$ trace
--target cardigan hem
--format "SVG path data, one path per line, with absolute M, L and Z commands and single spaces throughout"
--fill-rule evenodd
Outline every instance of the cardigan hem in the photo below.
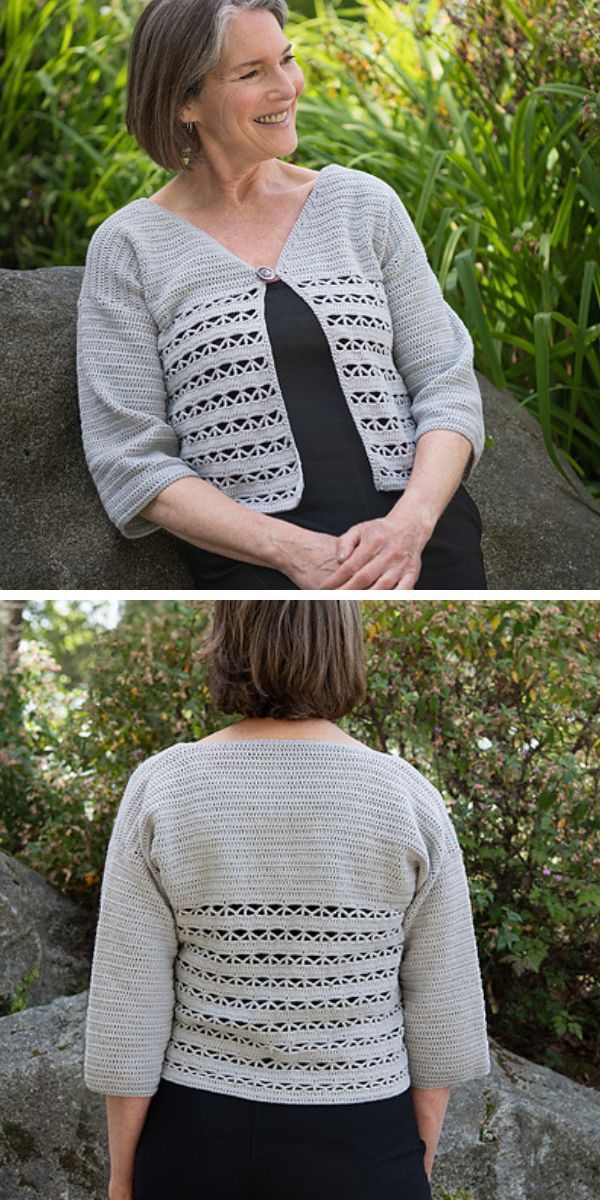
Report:
M 199 1070 L 193 1074 L 179 1070 L 174 1063 L 166 1063 L 161 1074 L 161 1079 L 196 1089 L 206 1090 L 260 1102 L 272 1102 L 292 1104 L 346 1104 L 385 1099 L 402 1093 L 410 1087 L 410 1077 L 407 1072 L 379 1087 L 365 1087 L 364 1092 L 332 1086 L 328 1091 L 321 1087 L 310 1088 L 303 1086 L 301 1090 L 283 1086 L 265 1088 L 262 1092 L 255 1087 L 250 1087 L 242 1083 L 230 1084 L 226 1083 L 218 1072 L 207 1072 Z

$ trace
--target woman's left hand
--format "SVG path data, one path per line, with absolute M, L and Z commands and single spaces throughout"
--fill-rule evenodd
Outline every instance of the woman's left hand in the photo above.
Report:
M 343 553 L 343 564 L 322 582 L 319 589 L 360 590 L 365 589 L 412 590 L 420 574 L 422 551 L 433 533 L 433 526 L 424 513 L 402 498 L 388 516 L 356 524 L 338 538 L 338 554 Z

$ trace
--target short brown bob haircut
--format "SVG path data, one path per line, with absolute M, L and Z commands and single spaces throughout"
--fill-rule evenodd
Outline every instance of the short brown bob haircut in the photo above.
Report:
M 195 128 L 189 133 L 178 114 L 190 100 L 199 96 L 207 75 L 218 67 L 224 50 L 231 18 L 240 9 L 264 9 L 272 13 L 283 29 L 288 19 L 287 0 L 150 0 L 137 19 L 129 48 L 125 123 L 128 131 L 152 160 L 169 172 L 191 171 L 193 163 L 202 159 L 202 144 Z
M 214 602 L 213 620 L 200 653 L 208 658 L 208 684 L 214 703 L 223 712 L 247 716 L 295 719 L 319 718 L 336 720 L 363 702 L 366 694 L 365 657 L 360 602 L 348 600 L 223 600 Z

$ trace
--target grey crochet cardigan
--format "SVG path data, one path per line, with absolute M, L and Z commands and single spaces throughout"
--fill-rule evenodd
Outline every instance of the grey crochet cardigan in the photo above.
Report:
M 202 477 L 236 501 L 270 515 L 295 508 L 303 492 L 303 476 L 276 371 L 264 313 L 266 283 L 256 269 L 197 226 L 143 197 L 114 212 L 96 229 L 89 244 L 78 307 L 77 368 L 83 438 L 87 461 L 108 516 L 128 538 L 152 533 L 157 526 L 138 514 L 163 488 L 181 477 Z M 474 466 L 484 446 L 481 396 L 473 368 L 473 344 L 468 330 L 445 300 L 406 207 L 390 186 L 372 174 L 334 164 L 322 167 L 278 259 L 275 272 L 310 305 L 325 333 L 344 394 L 368 458 L 377 490 L 403 490 L 409 479 L 418 437 L 432 429 L 455 430 L 472 441 Z
M 118 1095 L 154 1095 L 161 1080 L 242 1097 L 292 1103 L 352 1102 L 396 1096 L 410 1086 L 436 1089 L 483 1076 L 490 1071 L 485 1005 L 465 869 L 455 830 L 439 792 L 404 759 L 364 747 L 296 738 L 177 744 L 143 762 L 132 775 L 116 817 L 105 864 L 87 1011 L 84 1079 L 90 1091 Z

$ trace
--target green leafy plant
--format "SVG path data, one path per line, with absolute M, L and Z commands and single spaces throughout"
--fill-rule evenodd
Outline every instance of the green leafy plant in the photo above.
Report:
M 581 1083 L 597 1078 L 595 1016 L 598 999 L 598 949 L 594 931 L 600 908 L 596 845 L 598 829 L 598 615 L 594 605 L 506 602 L 395 605 L 366 602 L 370 648 L 370 685 L 366 705 L 351 718 L 352 733 L 368 737 L 379 748 L 411 758 L 437 783 L 449 806 L 467 863 L 485 990 L 493 1034 L 503 1045 L 560 1071 L 569 1072 L 580 1057 Z
M 445 1189 L 440 1192 L 436 1193 L 435 1200 L 476 1200 L 472 1193 L 460 1188 L 458 1190 L 451 1193 Z
M 0 1006 L 0 1015 L 3 1016 L 27 1009 L 27 994 L 33 984 L 40 974 L 39 968 L 34 967 L 22 977 L 21 983 L 16 989 L 14 994 L 7 1003 L 5 1000 Z
M 34 691 L 41 701 L 42 708 L 52 686 L 55 672 L 39 669 L 39 663 L 33 663 L 29 666 L 11 669 L 0 675 L 0 710 L 2 717 L 0 724 L 0 851 L 14 855 L 23 849 L 22 831 L 26 829 L 29 840 L 39 835 L 46 819 L 53 790 L 44 777 L 45 761 L 43 747 L 47 740 L 44 716 L 37 717 L 30 709 L 30 698 Z
M 465 322 L 475 342 L 475 366 L 499 388 L 506 388 L 539 419 L 547 451 L 558 469 L 571 481 L 569 467 L 586 479 L 594 496 L 598 494 L 597 462 L 600 434 L 598 338 L 600 334 L 600 268 L 598 258 L 600 191 L 599 147 L 600 108 L 587 59 L 573 58 L 568 78 L 548 78 L 554 6 L 546 6 L 546 24 L 538 26 L 526 14 L 527 5 L 504 2 L 492 6 L 523 27 L 536 46 L 526 87 L 512 66 L 512 47 L 503 40 L 500 23 L 491 20 L 488 34 L 504 78 L 501 92 L 489 85 L 475 27 L 469 23 L 469 53 L 458 44 L 439 4 L 410 4 L 388 6 L 385 0 L 371 0 L 363 6 L 364 22 L 348 22 L 317 0 L 319 20 L 302 27 L 302 44 L 310 61 L 311 88 L 301 116 L 307 147 L 325 155 L 327 146 L 334 146 L 336 159 L 382 176 L 402 197 L 414 220 L 446 299 Z M 321 31 L 320 45 L 312 45 L 317 26 Z
M 472 1193 L 460 1188 L 458 1190 L 451 1193 L 445 1189 L 440 1192 L 436 1193 L 435 1200 L 476 1200 Z

